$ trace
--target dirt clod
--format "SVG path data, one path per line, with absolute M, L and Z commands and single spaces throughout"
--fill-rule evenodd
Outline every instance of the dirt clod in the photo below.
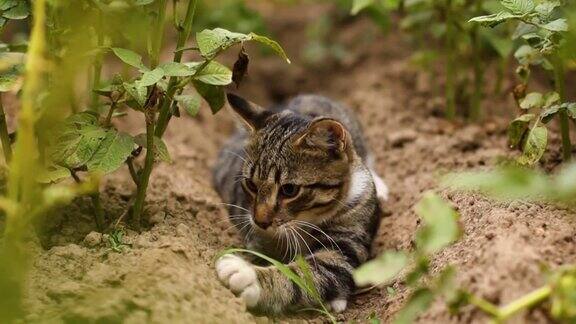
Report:
M 83 241 L 86 246 L 90 247 L 94 247 L 102 243 L 102 234 L 98 232 L 93 231 L 86 235 L 86 236 Z

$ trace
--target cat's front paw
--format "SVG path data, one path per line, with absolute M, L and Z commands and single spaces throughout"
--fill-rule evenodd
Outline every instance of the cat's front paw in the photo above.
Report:
M 257 305 L 260 298 L 261 289 L 254 266 L 236 255 L 229 254 L 221 257 L 216 261 L 216 269 L 219 280 L 236 295 L 241 297 L 244 300 L 248 307 L 253 307 Z

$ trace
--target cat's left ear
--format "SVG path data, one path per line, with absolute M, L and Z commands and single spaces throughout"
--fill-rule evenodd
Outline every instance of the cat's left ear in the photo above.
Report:
M 266 122 L 266 119 L 274 114 L 260 106 L 232 93 L 227 93 L 227 98 L 229 103 L 232 108 L 242 119 L 250 129 L 252 131 L 258 130 L 264 127 Z
M 320 118 L 312 121 L 311 125 L 308 128 L 295 142 L 295 146 L 300 147 L 314 148 L 332 152 L 343 152 L 347 149 L 348 134 L 344 126 L 339 122 L 330 118 Z

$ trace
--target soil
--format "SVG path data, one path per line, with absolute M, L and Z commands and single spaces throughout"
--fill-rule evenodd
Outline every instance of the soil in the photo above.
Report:
M 576 220 L 575 211 L 526 201 L 496 202 L 475 194 L 438 190 L 438 176 L 447 171 L 487 169 L 502 158 L 517 154 L 506 148 L 506 125 L 514 103 L 506 96 L 487 99 L 485 122 L 473 125 L 460 120 L 449 122 L 442 118 L 443 100 L 439 91 L 442 81 L 434 74 L 419 72 L 410 64 L 411 46 L 397 30 L 384 34 L 366 19 L 339 19 L 331 38 L 350 50 L 346 59 L 315 66 L 308 65 L 299 57 L 303 47 L 301 39 L 307 24 L 335 9 L 327 5 L 312 5 L 307 9 L 258 4 L 269 28 L 295 61 L 289 66 L 277 58 L 264 56 L 253 50 L 249 76 L 238 92 L 262 104 L 270 104 L 299 93 L 314 92 L 342 101 L 358 113 L 376 160 L 376 169 L 390 186 L 390 199 L 374 247 L 374 255 L 387 249 L 398 250 L 410 249 L 419 221 L 412 208 L 426 190 L 437 189 L 460 213 L 464 234 L 461 240 L 434 256 L 434 269 L 450 264 L 456 266 L 458 284 L 495 303 L 504 304 L 542 285 L 545 281 L 541 266 L 555 267 L 576 262 Z M 51 213 L 45 222 L 49 229 L 41 238 L 30 274 L 26 298 L 27 322 L 63 321 L 74 322 L 122 322 L 248 323 L 269 321 L 248 313 L 244 304 L 218 282 L 213 269 L 214 258 L 222 250 L 239 242 L 226 217 L 226 210 L 211 185 L 211 169 L 221 144 L 234 129 L 234 121 L 227 108 L 215 117 L 205 108 L 197 118 L 182 117 L 172 121 L 165 138 L 174 163 L 157 165 L 152 175 L 145 215 L 147 226 L 140 233 L 127 229 L 120 252 L 111 249 L 107 236 L 94 232 L 89 198 L 79 199 L 72 205 Z M 339 320 L 365 322 L 373 313 L 385 322 L 390 322 L 409 294 L 401 282 L 395 282 L 396 294 L 390 295 L 383 287 L 353 298 Z M 112 221 L 122 214 L 135 188 L 124 168 L 106 178 L 100 190 L 108 218 Z M 481 323 L 487 320 L 481 313 L 465 307 L 459 315 L 451 315 L 440 301 L 417 320 L 423 323 Z M 541 308 L 514 317 L 516 323 L 541 323 L 552 322 Z M 116 124 L 135 135 L 142 130 L 143 121 L 132 115 Z M 555 137 L 542 165 L 551 170 L 558 162 L 559 140 Z M 289 321 L 323 321 L 318 317 L 285 317 Z

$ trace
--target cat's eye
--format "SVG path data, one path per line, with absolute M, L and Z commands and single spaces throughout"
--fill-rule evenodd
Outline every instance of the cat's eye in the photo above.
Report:
M 251 192 L 254 193 L 258 191 L 258 189 L 256 185 L 253 181 L 249 179 L 245 179 L 244 183 L 246 188 Z
M 296 185 L 292 184 L 286 184 L 281 186 L 280 191 L 281 195 L 286 198 L 292 198 L 298 195 L 299 191 L 300 191 L 300 187 Z

